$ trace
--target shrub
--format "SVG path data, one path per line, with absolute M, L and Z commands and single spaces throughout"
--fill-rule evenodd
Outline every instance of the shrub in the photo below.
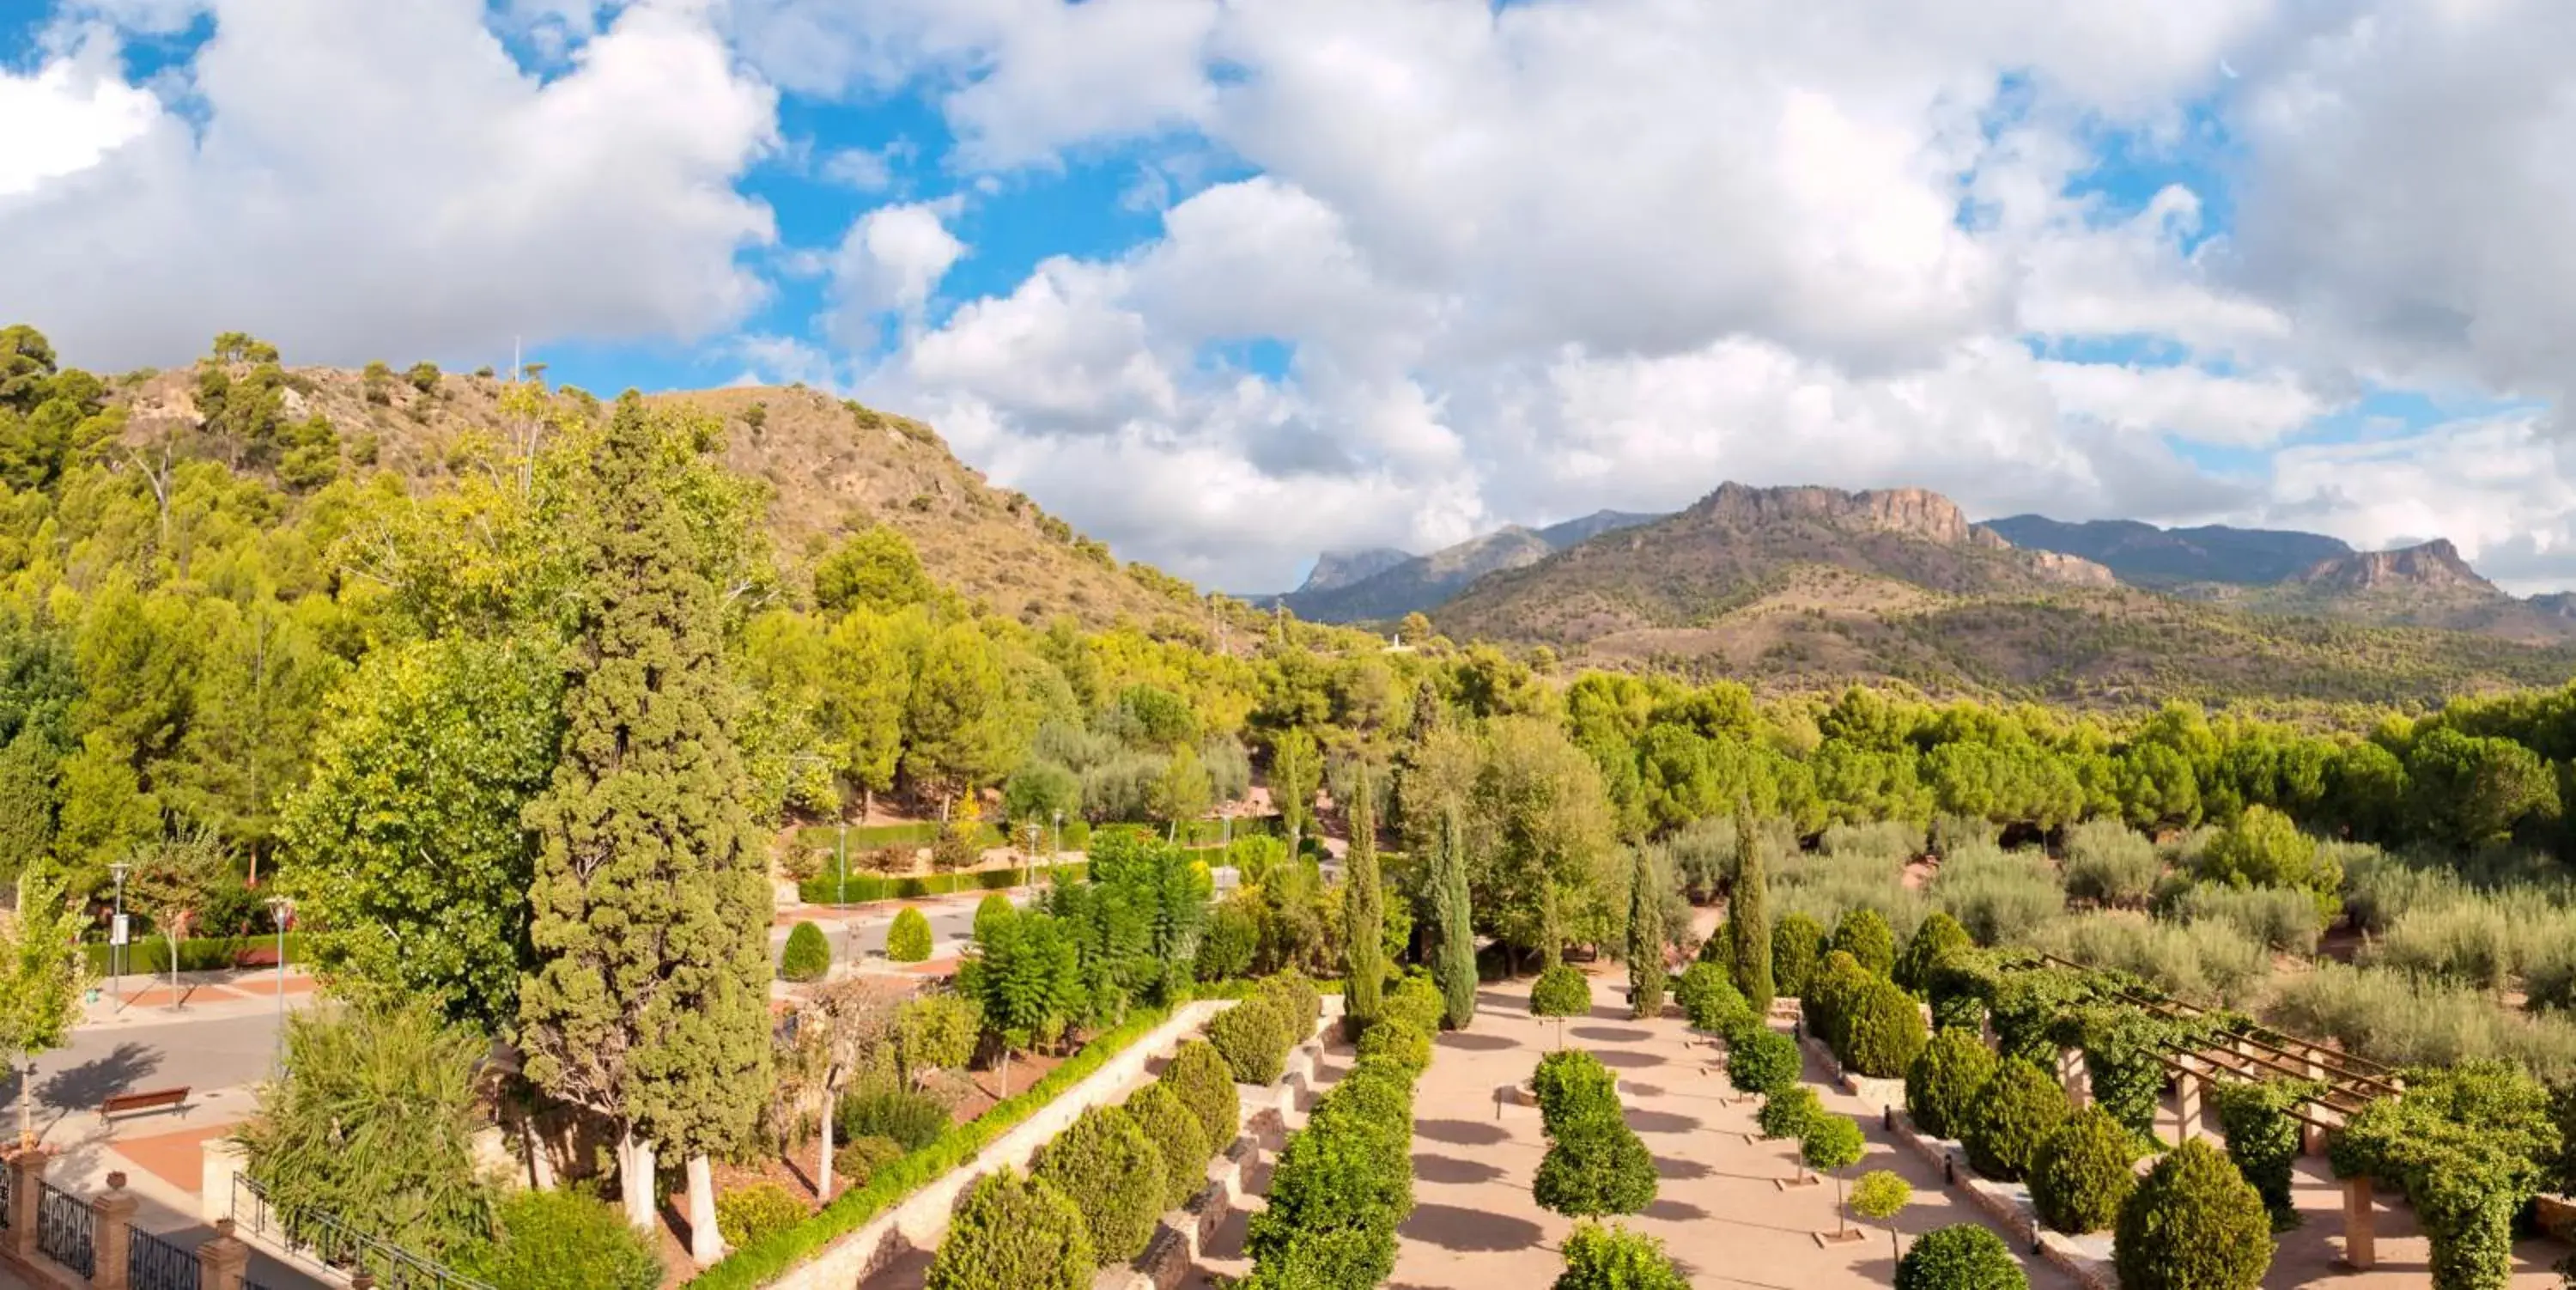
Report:
M 471 1249 L 460 1261 L 460 1271 L 486 1283 L 518 1290 L 656 1290 L 666 1273 L 652 1240 L 629 1226 L 621 1209 L 593 1196 L 562 1189 L 550 1191 L 514 1191 L 500 1201 L 497 1211 L 498 1240 Z
M 957 992 L 943 991 L 916 996 L 899 1007 L 897 1018 L 897 1053 L 903 1070 L 914 1078 L 929 1070 L 962 1070 L 971 1062 L 981 1027 L 981 1012 L 972 998 Z
M 1773 930 L 1773 965 L 1775 988 L 1784 996 L 1802 997 L 1812 975 L 1824 954 L 1825 933 L 1815 920 L 1800 912 L 1789 912 L 1782 917 Z
M 2162 862 L 2151 840 L 2114 819 L 2095 819 L 2073 826 L 2066 833 L 2064 873 L 2068 895 L 2106 906 L 2144 908 L 2162 874 Z
M 1209 1042 L 1193 1039 L 1182 1044 L 1160 1078 L 1199 1119 L 1215 1152 L 1231 1147 L 1240 1132 L 1240 1101 L 1229 1066 Z
M 1619 1114 L 1619 1108 L 1614 1079 L 1608 1068 L 1590 1053 L 1577 1050 L 1556 1050 L 1541 1057 L 1531 1082 L 1542 1116 L 1543 1131 L 1551 1135 L 1576 1118 L 1598 1113 Z
M 2035 946 L 2088 966 L 2131 973 L 2174 995 L 2223 1002 L 2244 996 L 2270 975 L 2270 955 L 2229 921 L 2214 919 L 2182 925 L 2131 911 L 2090 911 L 2057 921 L 2035 938 Z
M 892 961 L 909 963 L 926 961 L 930 957 L 933 942 L 932 931 L 926 918 L 917 908 L 905 908 L 896 915 L 887 937 L 887 956 Z
M 837 1107 L 834 1125 L 836 1136 L 852 1142 L 865 1137 L 883 1137 L 894 1141 L 907 1151 L 918 1150 L 936 1138 L 953 1122 L 949 1109 L 927 1094 L 897 1087 L 871 1086 L 851 1090 L 843 1095 Z
M 1096 1258 L 1104 1265 L 1128 1263 L 1144 1251 L 1162 1209 L 1169 1175 L 1159 1150 L 1123 1108 L 1094 1106 L 1039 1152 L 1033 1176 L 1063 1192 L 1080 1212 Z
M 1806 1033 L 1823 1040 L 1838 1056 L 1844 1051 L 1847 1040 L 1845 1022 L 1849 1007 L 1874 979 L 1847 953 L 1837 951 L 1829 954 L 1811 980 L 1808 992 L 1801 1000 L 1801 1017 Z
M 1768 1095 L 1796 1083 L 1802 1071 L 1802 1058 L 1797 1043 L 1784 1034 L 1764 1028 L 1752 1028 L 1729 1043 L 1728 1077 L 1732 1088 L 1749 1095 Z
M 1999 986 L 2002 974 L 1997 956 L 1992 952 L 1971 947 L 1946 951 L 1934 961 L 1922 984 L 1931 1006 L 1936 1030 L 1956 1028 L 1977 1031 L 1987 1016 L 1989 998 Z
M 2316 840 L 2301 832 L 2293 821 L 2281 813 L 2260 805 L 2246 808 L 2236 823 L 2211 841 L 2198 860 L 2197 873 L 2204 880 L 2240 887 L 2255 886 L 2293 887 L 2308 891 L 2318 905 L 2321 917 L 2329 918 L 2340 909 L 2341 869 L 2333 853 L 2321 851 Z
M 946 1237 L 925 1273 L 924 1290 L 1089 1290 L 1099 1264 L 1083 1216 L 1073 1201 L 1048 1183 L 1005 1168 L 978 1179 L 955 1214 Z
M 2089 1106 L 2073 1113 L 2048 1139 L 2037 1156 L 2029 1184 L 2034 1206 L 2047 1226 L 2072 1235 L 2110 1228 L 2136 1179 L 2131 1166 L 2138 1153 L 2129 1129 L 2099 1106 Z
M 1199 981 L 1212 982 L 1240 977 L 1250 971 L 1258 953 L 1260 930 L 1259 916 L 1248 900 L 1230 899 L 1217 904 L 1211 912 L 1197 948 L 1193 971 Z
M 719 1195 L 716 1206 L 719 1233 L 728 1244 L 738 1246 L 755 1242 L 772 1233 L 792 1227 L 803 1221 L 810 1212 L 805 1204 L 779 1184 L 764 1182 Z
M 1828 954 L 1835 951 L 1850 954 L 1864 971 L 1876 976 L 1887 976 L 1892 972 L 1895 961 L 1895 943 L 1886 920 L 1873 909 L 1855 909 L 1847 913 L 1838 921 L 1827 949 Z
M 1756 1114 L 1757 1129 L 1763 1138 L 1773 1140 L 1803 1138 L 1811 1123 L 1825 1113 L 1817 1094 L 1810 1086 L 1795 1084 L 1768 1095 Z
M 2006 1059 L 1970 1104 L 1962 1138 L 1972 1167 L 1988 1178 L 2003 1182 L 2020 1181 L 2033 1168 L 2040 1150 L 2069 1114 L 2069 1103 L 2059 1083 L 2039 1067 L 2021 1059 Z
M 2027 852 L 2007 853 L 1983 846 L 1967 846 L 1947 858 L 1927 890 L 1935 905 L 1951 913 L 1981 945 L 2005 945 L 2023 943 L 2040 925 L 2064 911 L 2064 892 L 2057 874 L 2044 855 Z
M 1387 994 L 1380 1009 L 1383 1018 L 1409 1024 L 1427 1036 L 1437 1033 L 1447 1006 L 1437 984 L 1427 975 L 1409 972 Z
M 1902 1078 L 1926 1044 L 1926 1027 L 1918 1000 L 1885 978 L 1873 978 L 1846 1007 L 1842 1023 L 1846 1044 L 1838 1055 L 1845 1066 L 1864 1076 L 1879 1078 Z
M 1307 1287 L 1378 1285 L 1393 1271 L 1396 1228 L 1411 1211 L 1410 1125 L 1390 1123 L 1380 1095 L 1348 1098 L 1351 1084 L 1363 1076 L 1357 1071 L 1322 1101 L 1305 1129 L 1292 1134 L 1280 1155 L 1264 1209 L 1253 1216 L 1244 1241 L 1255 1266 L 1244 1290 L 1303 1290 Z M 1384 1091 L 1409 1099 L 1410 1086 L 1393 1079 L 1396 1088 Z M 1391 1070 L 1381 1060 L 1362 1063 L 1378 1071 Z
M 2563 1015 L 2520 1016 L 2495 1006 L 2493 998 L 2478 991 L 2377 969 L 2357 969 L 2326 961 L 2312 971 L 2282 977 L 2262 1019 L 2285 1030 L 2334 1041 L 2358 1055 L 2392 1065 L 2454 1066 L 2475 1059 L 2504 1057 L 2548 1079 L 2576 1074 L 2576 1025 Z
M 1658 1176 L 1651 1153 L 1615 1109 L 1609 1113 L 1581 1116 L 1559 1127 L 1534 1179 L 1533 1194 L 1540 1206 L 1576 1218 L 1638 1213 L 1654 1202 Z
M 1265 978 L 1260 985 L 1260 992 L 1281 1001 L 1288 1029 L 1288 1045 L 1292 1048 L 1312 1037 L 1320 1024 L 1322 1007 L 1321 993 L 1311 980 L 1301 973 L 1291 970 Z
M 1918 994 L 1929 995 L 1934 967 L 1951 951 L 1973 949 L 1974 941 L 1956 919 L 1945 912 L 1936 911 L 1926 917 L 1898 955 L 1889 975 L 1899 986 Z
M 1180 1208 L 1207 1183 L 1206 1164 L 1214 1154 L 1205 1129 L 1194 1112 L 1182 1103 L 1178 1095 L 1158 1081 L 1146 1085 L 1128 1098 L 1124 1109 L 1158 1150 L 1165 1166 L 1165 1187 L 1161 1207 L 1166 1210 Z
M 1898 1262 L 1894 1283 L 1896 1290 L 2028 1290 L 2028 1277 L 2001 1237 L 1979 1223 L 1964 1223 L 1936 1229 L 1917 1239 Z
M 2172 913 L 2187 924 L 2215 922 L 2228 926 L 2253 943 L 2305 957 L 2315 952 L 2323 924 L 2314 900 L 2307 892 L 2291 888 L 2269 887 L 2236 888 L 2200 882 L 2185 890 L 2174 903 Z
M 2273 1079 L 2253 1084 L 2230 1082 L 2218 1084 L 2212 1094 L 2222 1124 L 2228 1156 L 2263 1199 L 2277 1229 L 2294 1225 L 2298 1221 L 2292 1194 L 2295 1164 L 2302 1145 L 2302 1124 L 2289 1112 L 2320 1091 L 2323 1086 L 2305 1081 Z
M 1233 1082 L 1263 1086 L 1276 1082 L 1284 1072 L 1285 1059 L 1293 1043 L 1290 1030 L 1294 1019 L 1287 1014 L 1291 1004 L 1276 994 L 1258 994 L 1217 1015 L 1208 1025 L 1208 1039 L 1230 1070 Z
M 832 956 L 828 942 L 820 928 L 810 921 L 799 921 L 791 930 L 780 960 L 779 977 L 790 982 L 809 982 L 821 980 L 830 971 Z
M 836 1178 L 849 1188 L 866 1187 L 878 1169 L 905 1155 L 905 1148 L 899 1143 L 887 1137 L 870 1136 L 853 1139 L 842 1144 L 834 1151 L 833 1164 Z
M 1723 1034 L 1753 1020 L 1750 1006 L 1736 989 L 1726 968 L 1715 963 L 1697 962 L 1682 973 L 1675 988 L 1675 998 L 1692 1027 L 1712 1034 Z
M 2123 1290 L 2251 1290 L 2260 1283 L 2273 1255 L 2272 1229 L 2262 1199 L 2224 1155 L 2203 1141 L 2189 1140 L 2159 1161 L 2120 1206 L 2115 1232 L 2114 1259 Z
M 1570 965 L 1559 964 L 1543 971 L 1532 985 L 1529 1008 L 1534 1016 L 1560 1018 L 1584 1016 L 1590 1012 L 1591 1004 L 1588 980 L 1580 971 Z
M 1589 1221 L 1579 1221 L 1560 1246 L 1567 1265 L 1551 1290 L 1689 1290 L 1689 1282 L 1665 1252 L 1662 1241 L 1617 1225 L 1605 1226 Z
M 1432 1056 L 1432 1042 L 1428 1033 L 1406 1021 L 1383 1017 L 1363 1033 L 1355 1049 L 1358 1058 L 1381 1057 L 1395 1063 L 1410 1077 L 1418 1076 L 1428 1065 Z
M 1839 1174 L 1841 1170 L 1859 1162 L 1866 1153 L 1865 1138 L 1858 1124 L 1848 1117 L 1819 1109 L 1799 1134 L 1800 1159 L 1806 1167 L 1822 1172 Z
M 1906 1099 L 1908 1113 L 1919 1128 L 1936 1138 L 1955 1139 L 1963 1134 L 1966 1118 L 1978 1095 L 1997 1072 L 1997 1059 L 1973 1032 L 1947 1028 L 1933 1035 L 1906 1072 Z

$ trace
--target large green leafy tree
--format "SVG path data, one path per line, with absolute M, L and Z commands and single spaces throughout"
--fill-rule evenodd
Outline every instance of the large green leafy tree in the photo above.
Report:
M 960 969 L 959 990 L 978 1004 L 983 1024 L 1003 1044 L 1001 1081 L 1007 1096 L 1009 1051 L 1053 1040 L 1062 1030 L 1080 1000 L 1080 949 L 1061 921 L 1044 912 L 998 910 L 988 919 L 979 911 L 973 940 Z
M 628 1218 L 642 1228 L 654 1220 L 654 1149 L 665 1145 L 690 1155 L 692 1228 L 710 1239 L 716 1228 L 706 1153 L 732 1150 L 755 1133 L 767 1084 L 769 1048 L 766 864 L 749 835 L 747 785 L 731 734 L 734 689 L 723 664 L 720 592 L 704 570 L 699 539 L 666 486 L 669 465 L 704 428 L 663 426 L 631 395 L 622 400 L 587 465 L 594 507 L 570 534 L 581 566 L 575 634 L 565 656 L 564 735 L 549 790 L 527 807 L 526 822 L 542 839 L 531 894 L 535 971 L 522 982 L 519 1014 L 529 1076 L 551 1095 L 594 1109 L 616 1121 Z
M 1007 771 L 1017 749 L 1006 719 L 1004 674 L 990 644 L 971 623 L 953 623 L 928 637 L 905 709 L 903 769 L 914 782 L 937 794 L 943 802 Z
M 59 872 L 40 862 L 28 868 L 20 882 L 17 911 L 0 910 L 0 1050 L 27 1062 L 66 1043 L 78 1014 L 77 998 L 81 973 L 77 937 L 82 920 Z M 33 1079 L 22 1079 L 19 1124 L 21 1146 L 32 1146 Z
M 529 899 L 536 847 L 521 815 L 554 771 L 562 716 L 557 670 L 545 653 L 523 646 L 455 640 L 390 647 L 371 656 L 335 697 L 307 785 L 285 808 L 282 834 L 295 863 L 289 880 L 313 926 L 318 964 L 336 989 L 358 999 L 425 997 L 450 1017 L 498 1032 L 517 1021 L 520 973 L 528 968 Z
M 1384 938 L 1384 895 L 1376 849 L 1376 828 L 1370 770 L 1364 764 L 1356 768 L 1349 811 L 1351 838 L 1345 864 L 1344 912 L 1346 921 L 1344 943 L 1348 969 L 1345 982 L 1346 1010 L 1355 1025 L 1364 1028 L 1376 1019 L 1381 1007 L 1385 973 Z
M 309 762 L 324 700 L 345 669 L 340 660 L 323 649 L 314 631 L 296 614 L 265 599 L 242 611 L 221 600 L 207 604 L 209 643 L 196 680 L 190 725 L 172 771 L 171 804 L 183 814 L 208 824 L 249 859 L 252 879 L 259 875 L 260 859 L 276 837 L 280 802 L 295 788 Z

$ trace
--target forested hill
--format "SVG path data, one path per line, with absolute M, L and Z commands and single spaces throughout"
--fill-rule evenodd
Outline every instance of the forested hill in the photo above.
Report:
M 768 529 L 790 560 L 808 560 L 846 533 L 881 523 L 907 536 L 935 578 L 1006 615 L 1036 624 L 1060 613 L 1092 626 L 1169 617 L 1206 621 L 1194 589 L 1144 565 L 1121 565 L 1103 544 L 1083 536 L 1017 491 L 996 488 L 951 455 L 931 426 L 798 387 L 734 387 L 648 396 L 648 404 L 698 407 L 720 421 L 724 464 L 768 489 Z M 443 486 L 488 469 L 493 456 L 573 420 L 598 417 L 599 399 L 576 388 L 509 383 L 487 373 L 443 373 L 430 366 L 350 370 L 278 365 L 263 348 L 228 347 L 224 361 L 112 380 L 104 397 L 111 414 L 125 415 L 121 446 L 207 457 L 306 493 L 332 477 L 359 479 L 382 469 L 412 485 Z

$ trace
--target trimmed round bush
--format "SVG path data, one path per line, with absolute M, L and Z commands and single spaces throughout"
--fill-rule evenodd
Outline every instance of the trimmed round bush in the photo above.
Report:
M 1820 1109 L 1798 1136 L 1801 1160 L 1808 1168 L 1824 1172 L 1836 1172 L 1860 1162 L 1866 1152 L 1866 1139 L 1858 1123 L 1850 1118 Z
M 1848 1005 L 1873 979 L 1848 952 L 1835 951 L 1827 955 L 1810 981 L 1808 991 L 1800 998 L 1803 1031 L 1824 1041 L 1831 1050 L 1840 1055 L 1845 1045 L 1843 1022 Z
M 1657 1238 L 1615 1225 L 1605 1226 L 1588 1220 L 1578 1222 L 1560 1246 L 1566 1265 L 1551 1290 L 1690 1290 L 1689 1284 Z
M 2222 1127 L 2227 1153 L 2245 1179 L 2258 1190 L 2279 1227 L 2297 1223 L 2297 1216 L 2292 1193 L 2296 1160 L 2302 1149 L 2302 1123 L 2291 1113 L 2317 1085 L 2285 1080 L 2269 1080 L 2258 1084 L 2224 1082 L 2211 1090 Z
M 979 942 L 990 941 L 995 928 L 1014 917 L 1019 911 L 1007 895 L 1001 892 L 990 892 L 979 901 L 972 924 L 971 935 Z
M 719 1233 L 727 1244 L 737 1247 L 752 1244 L 771 1234 L 797 1225 L 811 1214 L 805 1203 L 777 1183 L 762 1182 L 717 1196 L 716 1207 Z
M 1306 1128 L 1292 1134 L 1278 1157 L 1264 1209 L 1253 1216 L 1244 1240 L 1255 1269 L 1245 1286 L 1289 1290 L 1331 1286 L 1375 1286 L 1393 1272 L 1397 1227 L 1412 1210 L 1411 1127 L 1384 1124 L 1359 1103 L 1339 1104 L 1328 1095 Z
M 1139 1089 L 1128 1098 L 1123 1108 L 1160 1153 L 1165 1167 L 1165 1190 L 1162 1197 L 1162 1210 L 1178 1209 L 1193 1197 L 1207 1182 L 1206 1164 L 1215 1153 L 1197 1116 L 1169 1089 L 1157 1080 Z
M 1301 972 L 1288 971 L 1263 979 L 1261 991 L 1283 1001 L 1288 1025 L 1288 1046 L 1292 1048 L 1312 1037 L 1320 1024 L 1322 1007 L 1320 990 Z
M 1950 951 L 1974 949 L 1974 940 L 1962 925 L 1946 911 L 1934 911 L 1925 918 L 1896 960 L 1890 976 L 1901 986 L 1918 994 L 1931 994 L 1934 969 Z
M 1231 1146 L 1240 1133 L 1240 1101 L 1230 1069 L 1215 1047 L 1205 1040 L 1192 1039 L 1183 1043 L 1160 1077 L 1203 1124 L 1214 1153 Z
M 1726 968 L 1716 964 L 1697 961 L 1682 973 L 1675 987 L 1675 998 L 1692 1027 L 1712 1034 L 1723 1034 L 1754 1019 L 1750 1006 L 1734 985 Z
M 1230 1070 L 1233 1082 L 1254 1085 L 1270 1085 L 1283 1075 L 1286 1057 L 1293 1044 L 1292 1031 L 1294 1020 L 1289 1011 L 1293 1003 L 1280 994 L 1264 991 L 1219 1014 L 1208 1024 L 1207 1037 Z
M 1129 1262 L 1143 1252 L 1161 1212 L 1169 1173 L 1159 1150 L 1123 1108 L 1094 1106 L 1039 1152 L 1033 1175 L 1063 1192 L 1081 1213 L 1095 1256 L 1103 1266 Z
M 949 1109 L 931 1096 L 908 1089 L 880 1085 L 853 1089 L 843 1095 L 836 1110 L 835 1135 L 849 1142 L 872 1136 L 892 1139 L 908 1152 L 928 1145 L 953 1123 Z
M 1375 1056 L 1383 1057 L 1398 1064 L 1410 1077 L 1417 1076 L 1427 1068 L 1432 1056 L 1432 1041 L 1428 1033 L 1404 1020 L 1383 1017 L 1363 1032 L 1355 1049 L 1356 1056 L 1363 1059 Z
M 1995 1181 L 2010 1182 L 2024 1179 L 2035 1165 L 2040 1150 L 2070 1114 L 2070 1106 L 2061 1085 L 2047 1073 L 2023 1059 L 2007 1059 L 1971 1102 L 1962 1137 L 1971 1165 L 1981 1174 Z
M 1967 1115 L 1977 1096 L 1996 1073 L 1999 1060 L 1972 1032 L 1948 1028 L 1933 1035 L 1906 1073 L 1906 1100 L 1908 1113 L 1918 1127 L 1935 1138 L 1956 1139 L 1963 1134 Z
M 1861 1075 L 1876 1078 L 1902 1077 L 1927 1044 L 1927 1029 L 1917 1000 L 1891 981 L 1877 976 L 1845 1003 L 1845 1015 L 1841 1018 L 1845 1044 L 1838 1054 L 1845 1066 Z
M 1588 1114 L 1619 1114 L 1614 1075 L 1592 1054 L 1578 1050 L 1561 1050 L 1543 1055 L 1534 1073 L 1532 1085 L 1542 1116 L 1543 1130 L 1552 1135 L 1563 1125 Z
M 1825 931 L 1813 919 L 1802 913 L 1792 912 L 1782 916 L 1773 928 L 1773 966 L 1775 987 L 1783 996 L 1802 997 L 1824 953 Z
M 1659 1178 L 1650 1151 L 1614 1109 L 1612 1113 L 1582 1116 L 1560 1125 L 1534 1179 L 1533 1194 L 1539 1205 L 1561 1214 L 1583 1217 L 1638 1213 L 1654 1202 Z
M 1047 1183 L 1005 1167 L 978 1179 L 955 1214 L 946 1237 L 927 1269 L 924 1290 L 1089 1290 L 1099 1264 L 1082 1214 L 1070 1198 Z
M 909 963 L 926 961 L 931 955 L 933 936 L 928 920 L 918 909 L 906 908 L 897 914 L 887 935 L 887 956 L 891 961 Z
M 847 1141 L 835 1149 L 833 1161 L 836 1180 L 851 1189 L 865 1186 L 874 1176 L 877 1170 L 907 1154 L 900 1143 L 886 1137 L 868 1136 Z
M 622 1208 L 577 1191 L 559 1189 L 550 1191 L 516 1190 L 501 1200 L 497 1208 L 498 1240 L 475 1247 L 460 1260 L 460 1270 L 481 1281 L 518 1290 L 656 1290 L 666 1273 L 651 1238 L 628 1226 Z
M 1559 964 L 1543 971 L 1533 984 L 1530 997 L 1530 1010 L 1534 1016 L 1561 1018 L 1583 1016 L 1590 1012 L 1591 999 L 1588 981 L 1580 971 L 1569 965 Z
M 1978 1223 L 1961 1223 L 1933 1230 L 1918 1238 L 1899 1261 L 1894 1281 L 1895 1290 L 2028 1290 L 2027 1275 L 2001 1237 Z
M 2029 1181 L 2033 1203 L 2043 1222 L 2058 1231 L 2076 1235 L 2103 1230 L 2115 1223 L 2121 1204 L 2137 1182 L 2132 1167 L 2138 1151 L 2128 1129 L 2098 1104 L 2076 1111 L 2051 1135 L 2039 1153 Z
M 810 921 L 799 921 L 791 930 L 780 959 L 779 976 L 784 980 L 801 983 L 821 980 L 829 972 L 832 958 L 828 941 L 819 927 Z
M 1756 1121 L 1758 1132 L 1764 1139 L 1781 1140 L 1802 1138 L 1815 1121 L 1825 1113 L 1818 1096 L 1810 1086 L 1794 1084 L 1766 1097 L 1757 1112 Z
M 1797 1043 L 1784 1034 L 1764 1028 L 1751 1030 L 1730 1044 L 1728 1071 L 1730 1083 L 1738 1092 L 1754 1095 L 1769 1095 L 1796 1083 L 1802 1071 L 1802 1059 Z
M 1426 1035 L 1437 1034 L 1447 1006 L 1438 986 L 1427 974 L 1407 973 L 1386 995 L 1381 1007 L 1381 1017 L 1409 1023 Z
M 1895 938 L 1884 917 L 1874 909 L 1858 908 L 1846 912 L 1837 923 L 1828 945 L 1828 953 L 1839 952 L 1850 954 L 1862 969 L 1874 976 L 1888 976 L 1893 969 L 1896 956 Z
M 2273 1255 L 2271 1225 L 2261 1197 L 2222 1153 L 2202 1141 L 2191 1140 L 2163 1157 L 2120 1206 L 2115 1230 L 2114 1259 L 2123 1290 L 2251 1290 L 2261 1282 Z

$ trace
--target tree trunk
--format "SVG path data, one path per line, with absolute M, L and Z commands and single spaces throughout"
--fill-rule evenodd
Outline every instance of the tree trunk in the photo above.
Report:
M 32 1053 L 24 1053 L 25 1065 L 19 1102 L 19 1149 L 24 1150 L 33 1148 L 36 1144 L 36 1136 L 32 1126 L 32 1104 L 35 1079 L 35 1067 Z
M 657 1220 L 655 1198 L 655 1149 L 652 1143 L 638 1135 L 632 1126 L 628 1126 L 617 1150 L 623 1201 L 631 1227 L 648 1234 L 653 1232 Z
M 833 1182 L 834 1118 L 832 1100 L 827 1089 L 824 1111 L 820 1127 L 820 1152 L 817 1170 L 819 1203 L 828 1203 L 832 1196 Z
M 712 1265 L 723 1257 L 725 1250 L 717 1219 L 710 1157 L 702 1153 L 689 1157 L 686 1164 L 692 1260 L 702 1267 Z

